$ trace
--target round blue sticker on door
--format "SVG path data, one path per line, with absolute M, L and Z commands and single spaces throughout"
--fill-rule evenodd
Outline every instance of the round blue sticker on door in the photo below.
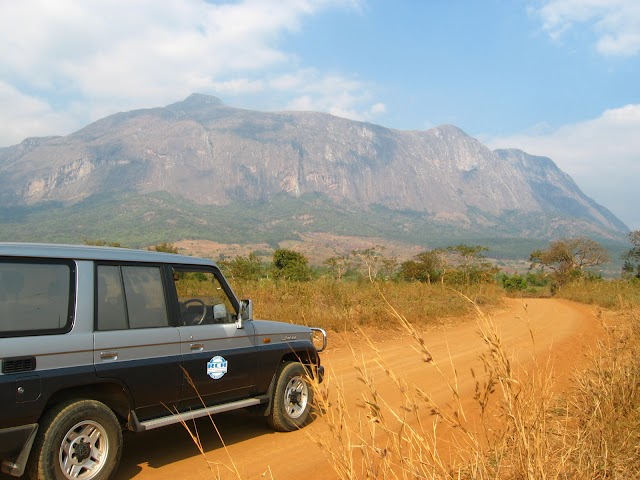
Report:
M 221 356 L 214 356 L 207 364 L 207 375 L 215 380 L 222 378 L 227 372 L 228 366 L 228 362 Z

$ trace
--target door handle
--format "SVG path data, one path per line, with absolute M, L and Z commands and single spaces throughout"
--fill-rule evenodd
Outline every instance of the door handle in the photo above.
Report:
M 195 351 L 203 351 L 204 349 L 204 344 L 202 343 L 191 343 L 190 346 L 190 350 Z
M 116 360 L 118 357 L 118 351 L 101 351 L 100 354 L 101 359 L 105 359 Z

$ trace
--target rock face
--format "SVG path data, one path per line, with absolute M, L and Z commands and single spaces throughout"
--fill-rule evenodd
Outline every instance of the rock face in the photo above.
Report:
M 109 116 L 65 137 L 30 138 L 15 146 L 0 149 L 0 199 L 4 205 L 32 205 L 49 200 L 75 202 L 97 193 L 124 191 L 143 193 L 166 191 L 201 204 L 222 205 L 241 200 L 264 201 L 281 192 L 294 196 L 315 192 L 325 195 L 337 203 L 364 209 L 376 204 L 390 209 L 422 212 L 437 220 L 465 223 L 473 215 L 499 216 L 507 212 L 534 213 L 578 219 L 598 229 L 621 232 L 628 230 L 614 215 L 584 195 L 572 180 L 548 158 L 532 156 L 517 150 L 491 150 L 456 127 L 447 125 L 424 131 L 399 131 L 313 112 L 290 112 L 266 113 L 227 107 L 216 97 L 194 94 L 183 101 L 161 108 L 138 110 Z

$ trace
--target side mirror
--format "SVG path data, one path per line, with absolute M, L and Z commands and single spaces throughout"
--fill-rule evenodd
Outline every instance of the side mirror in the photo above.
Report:
M 236 325 L 238 329 L 243 329 L 243 321 L 252 320 L 253 316 L 253 312 L 252 301 L 249 299 L 245 299 L 240 301 L 240 309 L 237 320 Z

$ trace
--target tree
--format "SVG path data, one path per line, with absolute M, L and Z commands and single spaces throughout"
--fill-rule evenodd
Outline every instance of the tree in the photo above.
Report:
M 362 250 L 354 250 L 350 253 L 362 267 L 369 279 L 374 280 L 380 276 L 385 277 L 389 277 L 394 272 L 397 265 L 397 257 L 385 257 L 383 253 L 386 247 L 377 244 L 376 246 Z
M 353 267 L 353 263 L 349 257 L 345 255 L 336 257 L 332 257 L 324 261 L 323 263 L 328 266 L 333 273 L 336 280 L 341 281 L 343 276 Z
M 509 292 L 522 291 L 528 289 L 528 283 L 526 277 L 518 274 L 509 275 L 503 272 L 498 278 L 504 289 Z
M 629 232 L 628 238 L 633 247 L 621 257 L 624 259 L 623 271 L 623 276 L 630 277 L 640 278 L 640 230 Z
M 304 281 L 311 279 L 311 270 L 308 264 L 308 260 L 303 254 L 287 249 L 279 249 L 274 251 L 273 257 L 274 277 L 287 280 Z
M 496 267 L 486 260 L 483 254 L 489 248 L 485 246 L 460 244 L 448 247 L 442 251 L 445 267 L 443 270 L 442 281 L 446 280 L 450 283 L 467 285 L 481 283 L 492 282 L 498 270 Z
M 223 265 L 231 278 L 246 280 L 257 280 L 263 277 L 265 268 L 257 255 L 253 251 L 247 256 L 236 256 L 232 261 L 224 261 Z
M 443 261 L 441 257 L 442 250 L 428 250 L 420 253 L 414 257 L 414 259 L 403 262 L 400 266 L 399 275 L 403 280 L 424 282 L 429 284 L 433 281 L 438 281 L 442 275 Z
M 536 250 L 532 252 L 530 256 L 531 268 L 540 267 L 542 270 L 547 269 L 551 271 L 554 278 L 559 285 L 565 284 L 573 278 L 581 277 L 585 272 L 586 269 L 594 267 L 606 262 L 609 258 L 607 250 L 597 242 L 588 238 L 583 237 L 574 239 L 562 239 L 551 242 L 549 248 L 545 250 Z

